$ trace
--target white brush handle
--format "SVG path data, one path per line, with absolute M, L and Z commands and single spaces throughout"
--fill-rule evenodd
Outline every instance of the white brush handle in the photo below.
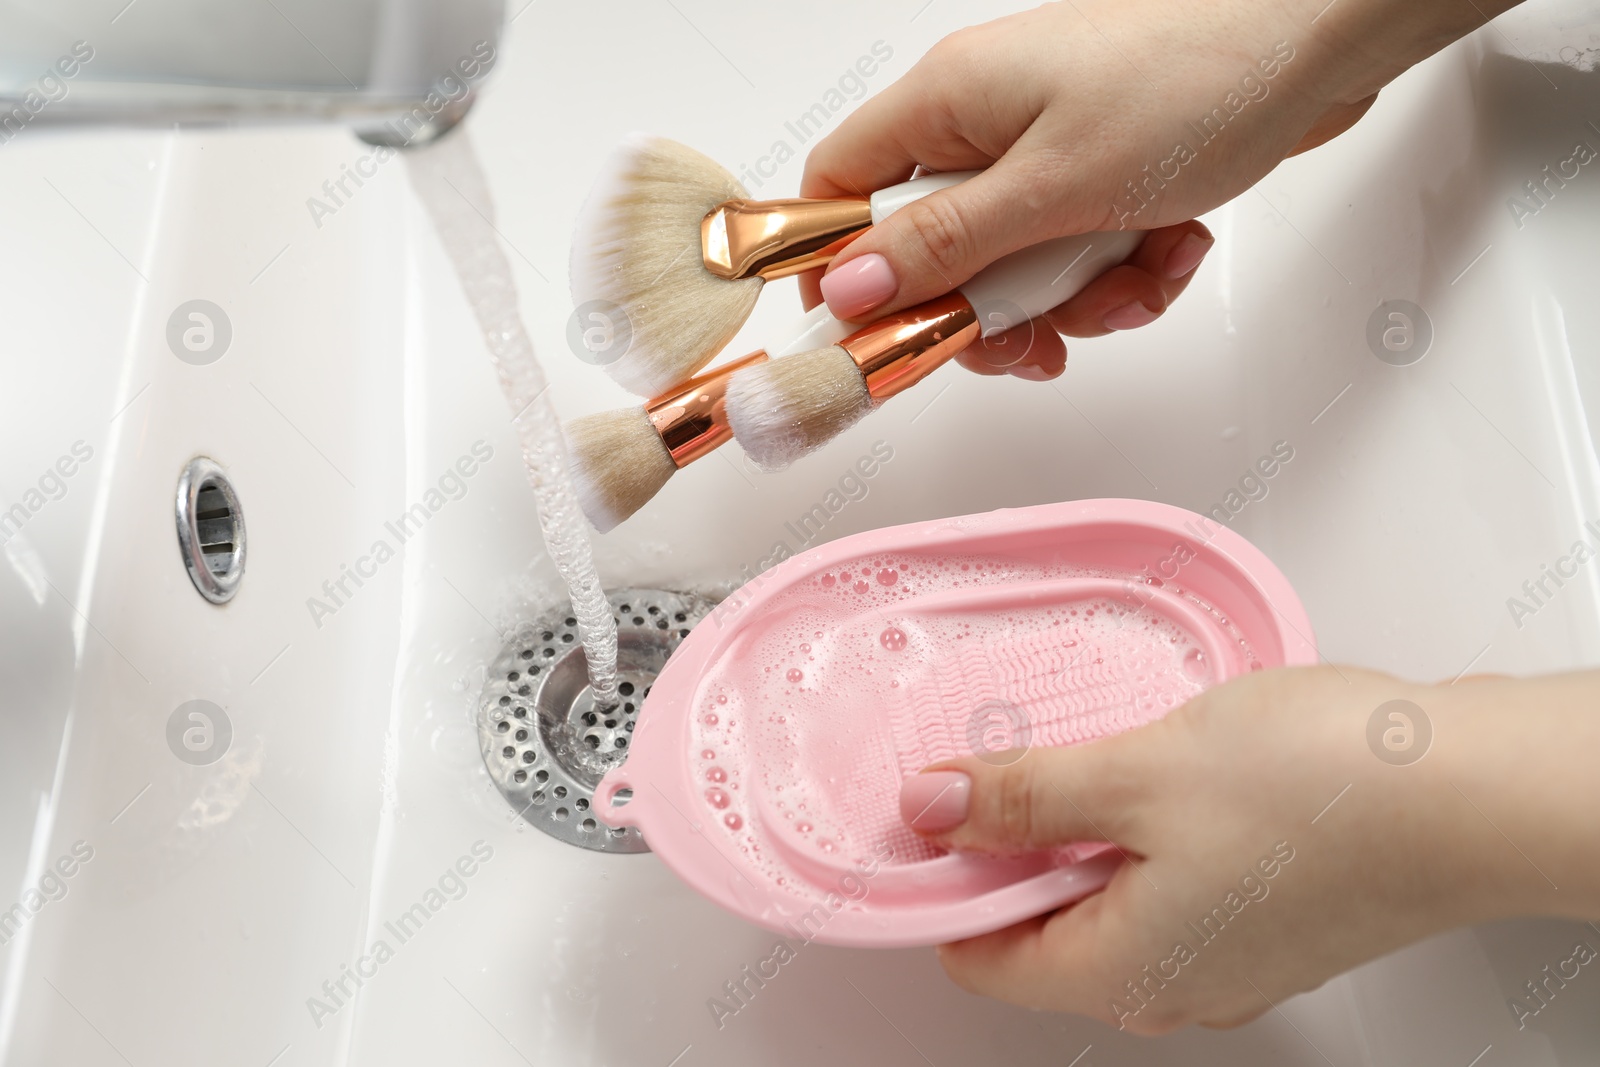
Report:
M 959 288 L 977 311 L 984 334 L 1021 325 L 1071 298 L 1107 270 L 1128 258 L 1142 241 L 1144 233 L 1132 230 L 1100 232 L 1048 240 L 1019 250 L 997 260 Z
M 1070 299 L 1091 281 L 1132 254 L 1145 234 L 1134 230 L 1091 233 L 1047 240 L 1002 257 L 959 288 L 978 312 L 980 327 L 985 336 L 1019 325 Z M 782 356 L 836 345 L 862 327 L 833 317 L 824 303 L 805 315 L 798 336 L 773 354 Z M 920 181 L 966 176 L 934 175 Z M 903 184 L 885 192 L 903 189 Z
M 915 178 L 873 193 L 870 199 L 872 219 L 876 225 L 904 206 L 933 192 L 953 187 L 977 175 L 980 171 L 968 171 L 931 174 Z

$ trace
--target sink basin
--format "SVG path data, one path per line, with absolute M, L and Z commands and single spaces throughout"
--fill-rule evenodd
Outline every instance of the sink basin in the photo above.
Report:
M 30 128 L 0 150 L 0 190 L 11 207 L 0 252 L 8 449 L 0 460 L 0 686 L 0 1064 L 758 1064 L 1579 1063 L 1599 1038 L 1600 983 L 1575 982 L 1521 1031 L 1506 1001 L 1586 934 L 1565 923 L 1512 923 L 1440 936 L 1338 978 L 1241 1029 L 1138 1039 L 1087 1019 L 1036 1014 L 970 996 L 945 979 L 931 951 L 803 947 L 761 984 L 747 977 L 773 955 L 773 935 L 721 912 L 649 855 L 584 852 L 531 829 L 494 789 L 480 756 L 474 717 L 487 669 L 518 625 L 560 601 L 505 408 L 464 298 L 397 159 L 334 129 L 65 134 Z M 1425 679 L 1588 666 L 1600 651 L 1600 570 L 1591 567 L 1525 616 L 1506 605 L 1600 513 L 1595 413 L 1600 410 L 1600 307 L 1592 298 L 1600 181 L 1584 171 L 1529 217 L 1515 218 L 1505 199 L 1594 133 L 1598 76 L 1535 46 L 1577 6 L 1538 6 L 1450 49 L 1395 83 L 1360 127 L 1207 218 L 1219 241 L 1186 297 L 1156 326 L 1077 345 L 1066 375 L 1051 385 L 967 377 L 952 366 L 785 473 L 763 474 L 731 447 L 692 466 L 596 549 L 607 584 L 719 594 L 802 547 L 874 527 L 1060 500 L 1135 496 L 1217 515 L 1272 557 L 1304 599 L 1324 656 Z M 635 127 L 679 138 L 748 173 L 755 195 L 793 195 L 806 149 L 861 92 L 881 90 L 956 22 L 941 5 L 868 10 L 828 0 L 800 20 L 764 10 L 721 21 L 701 2 L 630 9 L 627 35 L 605 5 L 532 5 L 514 14 L 496 75 L 467 124 L 489 174 L 524 308 L 565 417 L 629 402 L 568 343 L 567 235 L 603 151 Z M 177 479 L 196 455 L 227 471 L 248 524 L 249 563 L 232 601 L 214 606 L 195 592 L 173 536 Z M 732 352 L 777 340 L 799 310 L 791 285 L 775 282 Z M 369 175 L 329 213 L 322 186 L 350 170 Z M 1257 459 L 1287 451 L 1272 479 L 1252 475 Z M 958 16 L 974 22 L 1003 10 L 985 2 Z

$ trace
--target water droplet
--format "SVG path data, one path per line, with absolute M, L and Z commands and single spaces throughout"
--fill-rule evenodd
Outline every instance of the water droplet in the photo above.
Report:
M 812 650 L 812 646 L 808 643 L 800 643 L 799 648 L 802 653 L 810 653 Z
M 796 823 L 796 830 L 801 833 L 809 833 L 813 829 L 812 824 L 806 821 L 801 821 Z
M 897 627 L 891 626 L 880 633 L 880 644 L 887 650 L 897 652 L 904 650 L 907 644 L 907 635 Z
M 790 683 L 797 684 L 803 680 L 804 676 L 803 672 L 798 668 L 790 668 L 786 673 L 786 678 Z
M 701 755 L 702 759 L 710 760 L 715 758 L 715 751 L 709 748 L 702 751 Z
M 727 774 L 721 767 L 712 767 L 707 772 L 706 776 L 709 781 L 720 783 L 727 781 Z
M 837 847 L 833 841 L 828 839 L 820 839 L 818 842 L 819 848 L 823 851 L 829 853 L 835 852 Z
M 859 580 L 854 583 L 853 590 L 859 594 L 864 594 L 869 590 L 869 586 L 867 582 Z
M 1209 681 L 1210 673 L 1209 666 L 1203 652 L 1198 648 L 1191 648 L 1184 656 L 1182 662 L 1184 672 L 1192 681 L 1201 682 Z
M 877 580 L 880 585 L 889 586 L 894 585 L 898 579 L 898 575 L 896 571 L 890 568 L 884 568 L 879 571 L 877 575 Z
M 714 808 L 723 809 L 727 807 L 730 801 L 729 795 L 724 789 L 713 787 L 706 791 L 705 796 L 707 800 Z
M 743 821 L 741 816 L 733 812 L 729 812 L 724 817 L 724 823 L 729 829 L 738 830 L 742 827 Z
M 836 583 L 836 579 L 832 573 L 822 575 L 820 582 L 824 588 L 830 588 Z
M 706 726 L 715 727 L 720 721 L 719 716 L 714 713 L 708 713 L 703 720 Z

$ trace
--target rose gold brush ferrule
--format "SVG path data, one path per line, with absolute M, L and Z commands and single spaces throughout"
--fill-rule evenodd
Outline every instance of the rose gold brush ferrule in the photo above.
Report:
M 701 228 L 703 264 L 712 275 L 731 280 L 757 276 L 770 280 L 826 266 L 842 248 L 872 224 L 871 204 L 864 196 L 832 199 L 731 200 L 719 205 L 703 218 Z
M 875 321 L 838 344 L 858 365 L 875 405 L 914 385 L 970 345 L 981 333 L 977 315 L 969 301 L 957 291 Z
M 672 393 L 649 402 L 646 406 L 647 416 L 668 450 L 675 465 L 679 470 L 733 438 L 726 418 L 725 397 L 728 380 L 737 370 L 768 360 L 765 350 L 758 350 L 700 377 L 689 380 Z

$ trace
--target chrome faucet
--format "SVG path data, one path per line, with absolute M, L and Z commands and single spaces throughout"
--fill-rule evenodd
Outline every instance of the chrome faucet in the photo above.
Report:
M 470 109 L 480 82 L 494 65 L 504 20 L 504 0 L 0 0 L 0 147 L 33 125 L 72 123 L 131 125 L 243 124 L 305 121 L 345 123 L 368 142 L 401 147 L 427 143 L 455 125 Z

